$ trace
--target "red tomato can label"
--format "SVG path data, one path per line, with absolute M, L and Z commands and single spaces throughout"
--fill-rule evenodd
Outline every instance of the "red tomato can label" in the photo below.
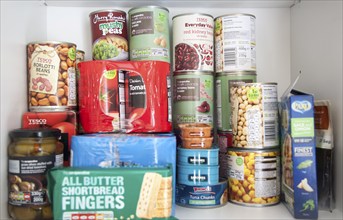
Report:
M 117 132 L 124 131 L 128 133 L 137 132 L 171 132 L 171 112 L 170 77 L 169 79 L 170 66 L 168 63 L 159 61 L 130 61 L 124 62 L 102 61 L 89 61 L 79 63 L 80 73 L 79 101 L 80 122 L 85 133 L 110 132 Z
M 76 45 L 71 43 L 49 41 L 51 42 L 43 42 L 29 43 L 27 46 L 28 72 L 28 77 L 29 83 L 28 87 L 29 111 L 62 111 L 70 109 L 75 109 L 77 105 L 76 82 L 76 73 L 75 69 L 76 55 Z
M 181 71 L 214 71 L 214 63 L 213 38 L 213 29 L 214 23 L 212 15 L 202 14 L 181 14 L 173 17 L 173 42 L 174 72 Z
M 126 14 L 124 11 L 116 10 L 102 10 L 93 12 L 89 15 L 90 19 L 92 34 L 92 46 L 93 44 L 92 52 L 93 60 L 114 60 L 119 61 L 128 60 L 128 46 L 127 31 Z
M 216 65 L 215 70 L 216 72 L 233 71 L 256 71 L 256 53 L 255 20 L 255 16 L 248 14 L 233 14 L 231 15 L 226 15 L 215 18 L 215 61 Z

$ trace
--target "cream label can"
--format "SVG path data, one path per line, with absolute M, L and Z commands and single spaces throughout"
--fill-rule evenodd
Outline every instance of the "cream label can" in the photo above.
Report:
M 173 82 L 173 107 L 172 105 L 173 118 L 172 116 L 174 128 L 178 128 L 178 125 L 188 123 L 196 123 L 196 122 L 208 124 L 213 126 L 213 121 L 214 107 L 213 109 L 214 93 L 213 89 L 214 83 L 214 78 L 212 72 L 182 72 L 178 73 L 174 73 Z
M 62 111 L 70 109 L 75 109 L 77 105 L 76 84 L 76 73 L 75 69 L 76 55 L 76 45 L 72 43 L 48 41 L 50 42 L 40 42 L 30 43 L 27 45 L 28 77 L 28 91 L 29 111 Z
M 276 148 L 265 150 L 259 150 L 235 148 L 230 148 L 228 151 L 228 162 L 229 196 L 229 201 L 239 204 L 250 206 L 264 206 L 276 204 L 280 201 L 280 150 Z
M 279 146 L 278 121 L 278 106 L 277 83 L 242 83 L 233 85 L 230 89 L 232 113 L 231 118 L 232 122 L 233 142 L 233 147 L 252 148 L 265 148 Z
M 129 13 L 129 37 L 130 47 L 130 60 L 153 60 L 164 61 L 170 63 L 170 50 L 169 27 L 169 12 L 167 8 L 156 6 L 146 6 L 129 9 L 128 15 Z
M 173 17 L 173 43 L 174 71 L 214 71 L 213 30 L 214 25 L 213 16 L 206 14 L 196 14 L 192 13 L 190 14 L 183 14 Z
M 255 16 L 248 14 L 234 14 L 230 15 L 226 15 L 215 18 L 215 58 L 216 64 L 215 68 L 216 72 L 233 71 L 256 70 L 256 53 L 255 20 Z
M 128 49 L 127 31 L 126 14 L 124 11 L 116 10 L 100 10 L 93 12 L 89 14 L 92 33 L 92 52 L 93 60 L 110 60 L 119 61 L 128 60 Z
M 240 72 L 234 72 L 226 73 L 228 72 L 221 73 L 217 73 L 216 78 L 216 98 L 217 122 L 216 120 L 218 130 L 223 131 L 232 131 L 231 120 L 231 108 L 230 93 L 230 89 L 233 84 L 243 82 L 247 83 L 251 83 L 256 82 L 256 72 L 252 71 L 242 71 Z

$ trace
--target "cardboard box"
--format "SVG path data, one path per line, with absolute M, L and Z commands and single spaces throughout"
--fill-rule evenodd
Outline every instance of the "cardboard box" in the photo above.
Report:
M 79 219 L 172 219 L 171 214 L 172 202 L 172 173 L 171 166 L 146 167 L 124 167 L 108 168 L 104 169 L 100 168 L 76 168 L 72 167 L 66 168 L 51 169 L 48 173 L 48 187 L 49 197 L 52 203 L 54 219 L 62 219 L 66 220 Z
M 176 137 L 172 134 L 89 134 L 87 135 L 77 135 L 72 138 L 71 155 L 71 167 L 115 167 L 119 166 L 123 167 L 130 166 L 142 166 L 146 167 L 150 166 L 172 164 L 173 180 L 173 189 L 175 189 L 176 167 Z M 172 209 L 174 215 L 175 205 L 175 194 L 173 191 L 173 205 Z
M 281 137 L 282 159 L 282 200 L 286 206 L 295 218 L 306 219 L 313 219 L 318 218 L 317 183 L 316 172 L 316 143 L 314 125 L 314 101 L 312 95 L 297 91 L 292 89 L 295 83 L 285 92 L 281 99 L 280 112 L 281 110 Z
M 77 126 L 76 113 L 73 111 L 62 111 L 60 112 L 27 112 L 23 114 L 22 119 L 22 128 L 42 128 L 46 127 L 51 128 L 57 128 L 61 130 L 61 137 L 60 141 L 64 144 L 63 158 L 63 166 L 69 166 L 70 159 L 70 155 L 71 141 L 72 136 L 77 134 Z

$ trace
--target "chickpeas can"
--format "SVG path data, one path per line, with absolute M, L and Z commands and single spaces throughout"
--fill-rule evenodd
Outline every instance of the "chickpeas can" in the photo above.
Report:
M 217 124 L 217 129 L 221 131 L 232 131 L 231 118 L 231 108 L 230 93 L 230 89 L 234 83 L 252 83 L 256 82 L 256 71 L 239 71 L 237 72 L 224 72 L 216 74 L 216 96 Z
M 129 28 L 130 60 L 140 61 L 138 60 L 153 60 L 164 61 L 170 63 L 170 50 L 169 27 L 169 10 L 166 8 L 158 6 L 146 6 L 142 7 L 138 7 L 130 9 L 128 13 L 129 15 Z
M 258 150 L 235 148 L 230 148 L 228 151 L 228 171 L 229 193 L 229 201 L 239 204 L 249 206 L 265 206 L 277 204 L 280 200 L 280 152 L 279 148 Z
M 211 125 L 213 128 L 213 113 L 214 111 L 213 106 L 214 94 L 213 87 L 214 81 L 213 72 L 180 72 L 174 73 L 173 82 L 173 105 L 172 109 L 173 113 L 173 122 L 174 128 L 178 128 L 180 124 L 191 123 L 202 123 Z
M 28 103 L 30 111 L 64 111 L 70 109 L 75 109 L 77 105 L 76 76 L 75 66 L 76 58 L 76 45 L 72 43 L 48 41 L 50 42 L 44 42 L 28 43 L 27 48 L 28 74 Z
M 48 128 L 44 129 L 17 129 L 10 132 L 11 142 L 8 147 L 8 211 L 10 216 L 14 219 L 52 219 L 52 212 L 47 193 L 47 182 L 46 175 L 48 170 L 56 166 L 60 166 L 62 164 L 57 164 L 60 160 L 56 157 L 60 150 L 63 150 L 63 144 L 57 140 L 62 136 L 60 130 Z
M 234 147 L 251 148 L 265 148 L 279 146 L 278 106 L 277 83 L 239 83 L 233 85 L 230 89 L 232 114 L 231 117 L 232 122 L 233 144 Z
M 128 46 L 127 31 L 126 12 L 119 10 L 101 10 L 93 12 L 89 14 L 92 33 L 92 54 L 93 60 L 110 60 L 119 61 L 128 60 L 128 52 L 129 48 Z
M 215 64 L 216 62 L 215 70 L 216 72 L 231 71 L 256 71 L 256 48 L 255 25 L 255 16 L 250 14 L 232 14 L 230 15 L 225 15 L 215 18 Z
M 173 17 L 173 43 L 174 71 L 214 71 L 213 31 L 214 23 L 212 16 L 207 14 L 189 13 L 191 14 L 181 14 Z

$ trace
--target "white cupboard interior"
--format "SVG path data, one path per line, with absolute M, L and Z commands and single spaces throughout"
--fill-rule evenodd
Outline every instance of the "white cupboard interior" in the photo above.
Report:
M 296 88 L 314 95 L 315 99 L 330 99 L 332 106 L 332 111 L 335 140 L 335 159 L 334 184 L 336 204 L 333 212 L 319 211 L 319 219 L 342 219 L 342 156 L 342 35 L 342 0 L 327 1 L 295 0 L 242 1 L 220 0 L 183 0 L 169 1 L 165 0 L 153 1 L 119 1 L 107 0 L 97 1 L 93 0 L 71 1 L 35 0 L 37 1 L 1 1 L 1 153 L 0 204 L 1 214 L 0 219 L 7 219 L 7 146 L 10 140 L 8 136 L 9 130 L 21 127 L 21 116 L 27 109 L 26 46 L 29 42 L 51 40 L 72 42 L 77 44 L 77 48 L 85 51 L 87 60 L 91 59 L 91 36 L 89 20 L 89 12 L 101 9 L 119 9 L 127 12 L 132 7 L 148 5 L 160 5 L 168 8 L 170 13 L 170 25 L 173 16 L 184 13 L 206 13 L 214 17 L 234 13 L 248 13 L 256 16 L 256 40 L 257 82 L 277 82 L 279 98 L 301 70 L 302 74 Z M 256 208 L 240 206 L 229 203 L 225 206 L 213 209 L 192 209 L 176 206 L 176 217 L 180 219 L 292 219 L 291 215 L 283 204 L 267 207 Z

